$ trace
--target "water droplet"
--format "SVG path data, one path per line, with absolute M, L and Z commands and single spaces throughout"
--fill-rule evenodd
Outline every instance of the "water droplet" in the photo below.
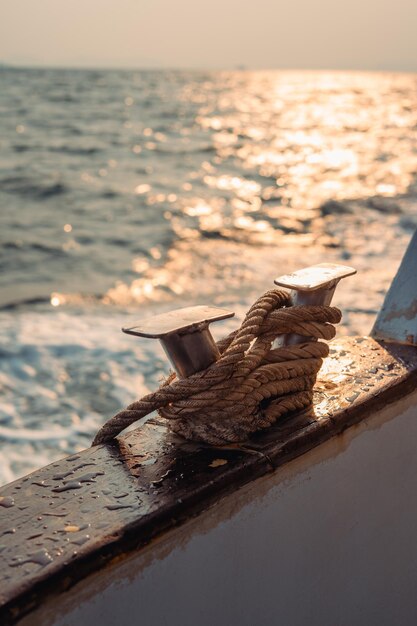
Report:
M 14 556 L 10 565 L 12 567 L 16 567 L 28 563 L 34 563 L 43 566 L 45 566 L 52 562 L 53 562 L 53 558 L 46 549 L 42 549 L 32 554 L 27 556 L 26 558 L 20 555 Z
M 42 515 L 52 517 L 64 517 L 67 515 L 67 511 L 55 511 L 53 512 L 43 512 Z M 52 504 L 51 502 L 50 504 Z
M 140 463 L 141 466 L 145 466 L 150 465 L 156 463 L 156 458 L 150 458 L 145 460 Z
M 62 486 L 54 488 L 52 491 L 57 492 L 62 492 L 82 488 L 82 484 L 78 481 L 70 481 Z
M 75 478 L 81 483 L 86 482 L 95 482 L 94 480 L 97 476 L 104 475 L 104 471 L 98 471 L 94 472 L 91 472 Z
M 360 391 L 356 392 L 355 392 L 351 395 L 347 397 L 344 399 L 350 403 L 354 402 L 359 395 L 360 395 Z
M 81 546 L 82 545 L 87 542 L 90 538 L 90 535 L 87 534 L 73 540 L 72 543 L 74 543 Z
M 111 505 L 106 505 L 105 509 L 106 508 L 111 511 L 119 510 L 120 509 L 133 508 L 134 505 L 122 504 L 113 504 Z
M 52 477 L 54 481 L 55 480 L 61 480 L 68 477 L 69 476 L 74 474 L 74 470 L 69 470 L 69 471 L 61 473 L 56 474 Z M 43 482 L 45 481 L 40 481 Z
M 36 533 L 38 534 L 31 535 L 27 537 L 27 540 L 31 540 L 37 538 L 39 538 L 44 533 Z
M 43 480 L 40 480 L 42 481 L 33 481 L 32 484 L 35 485 L 47 488 L 47 487 L 51 486 L 44 483 L 47 481 Z
M 386 371 L 390 371 L 396 367 L 396 364 L 392 362 L 391 363 L 385 364 L 383 367 L 384 370 Z
M 9 496 L 0 496 L 0 506 L 7 508 L 9 508 L 15 505 L 15 501 L 13 497 Z
M 38 564 L 44 566 L 52 562 L 53 560 L 52 556 L 44 549 L 35 553 L 30 556 L 30 561 Z
M 80 469 L 81 469 L 88 466 L 94 466 L 95 464 L 96 463 L 88 462 L 84 462 L 79 464 L 71 469 L 65 472 L 59 473 L 54 475 L 53 478 L 55 480 L 62 480 L 66 478 L 71 475 L 75 475 L 73 474 Z M 80 458 L 79 456 L 76 458 Z M 79 480 L 78 477 L 77 480 Z

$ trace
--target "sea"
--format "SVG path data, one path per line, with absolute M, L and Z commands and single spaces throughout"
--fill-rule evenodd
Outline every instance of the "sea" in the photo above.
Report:
M 126 404 L 157 387 L 170 368 L 158 341 L 124 335 L 120 328 L 169 309 L 196 304 L 222 305 L 235 311 L 237 318 L 212 326 L 217 339 L 234 328 L 256 297 L 273 286 L 274 277 L 313 263 L 331 262 L 354 266 L 359 273 L 339 284 L 333 303 L 344 311 L 339 334 L 367 334 L 417 223 L 417 74 L 264 71 L 234 71 L 230 72 L 34 69 L 0 67 L 0 485 L 89 445 L 98 427 Z

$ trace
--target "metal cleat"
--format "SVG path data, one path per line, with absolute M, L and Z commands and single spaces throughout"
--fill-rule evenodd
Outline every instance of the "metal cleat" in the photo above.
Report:
M 122 328 L 123 332 L 136 336 L 159 339 L 172 365 L 180 378 L 185 378 L 208 367 L 218 359 L 220 354 L 209 329 L 209 324 L 213 322 L 223 320 L 234 316 L 234 312 L 215 307 L 202 305 L 174 310 L 148 319 L 142 320 L 132 328 Z
M 320 305 L 325 306 L 329 306 L 338 283 L 343 278 L 356 274 L 356 270 L 352 267 L 327 263 L 323 263 L 298 270 L 291 274 L 280 276 L 274 280 L 275 284 L 290 289 L 291 302 L 293 306 L 305 305 L 316 306 Z M 294 334 L 284 335 L 276 340 L 275 347 L 286 345 L 291 345 L 304 342 L 310 339 L 303 336 Z

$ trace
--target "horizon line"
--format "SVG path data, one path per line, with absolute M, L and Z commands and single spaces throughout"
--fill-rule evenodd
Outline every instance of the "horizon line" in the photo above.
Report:
M 38 62 L 30 63 L 24 63 L 0 60 L 0 68 L 15 69 L 77 70 L 96 71 L 174 71 L 197 72 L 269 72 L 277 71 L 286 72 L 334 72 L 357 73 L 375 73 L 398 74 L 417 74 L 417 70 L 373 68 L 362 68 L 328 67 L 324 66 L 318 67 L 303 67 L 299 66 L 293 67 L 250 67 L 243 63 L 230 66 L 217 67 L 211 66 L 192 67 L 180 66 L 171 66 L 160 64 L 151 65 L 147 64 L 139 65 L 113 65 L 88 64 L 84 65 L 72 63 L 64 64 L 42 63 Z

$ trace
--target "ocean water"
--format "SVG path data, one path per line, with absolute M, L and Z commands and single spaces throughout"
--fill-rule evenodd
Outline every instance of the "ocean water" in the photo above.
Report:
M 42 465 L 88 446 L 99 424 L 129 402 L 156 386 L 169 368 L 158 342 L 125 336 L 119 330 L 136 319 L 181 306 L 207 303 L 234 308 L 239 320 L 254 298 L 272 286 L 273 277 L 316 262 L 339 262 L 355 266 L 360 273 L 340 284 L 334 302 L 344 310 L 340 333 L 367 333 L 417 222 L 417 75 L 354 73 L 267 72 L 91 71 L 0 68 L 0 483 L 5 483 Z M 236 320 L 217 325 L 217 337 L 232 329 Z

